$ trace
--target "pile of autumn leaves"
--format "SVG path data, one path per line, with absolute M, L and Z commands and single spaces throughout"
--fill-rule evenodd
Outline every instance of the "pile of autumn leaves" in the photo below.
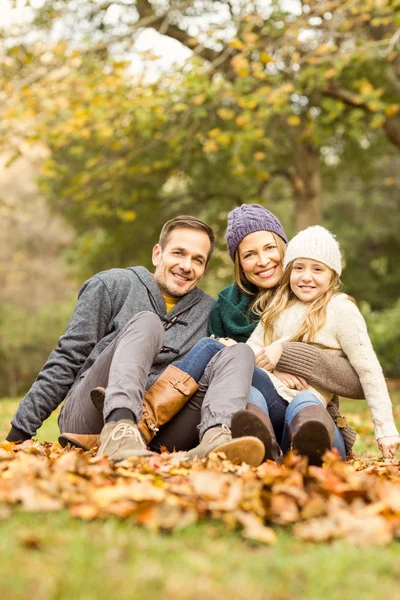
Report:
M 305 459 L 290 454 L 281 466 L 267 461 L 257 468 L 232 464 L 221 454 L 213 454 L 205 461 L 193 461 L 166 454 L 128 460 L 113 466 L 105 457 L 97 458 L 79 450 L 65 451 L 57 444 L 28 441 L 20 445 L 0 442 L 0 519 L 8 518 L 15 509 L 33 512 L 68 509 L 73 516 L 84 519 L 105 518 L 111 515 L 130 520 L 153 530 L 176 530 L 200 520 L 217 519 L 230 528 L 239 528 L 245 537 L 269 544 L 276 542 L 276 534 L 270 525 L 291 526 L 294 536 L 305 541 L 328 541 L 341 538 L 358 545 L 386 545 L 400 535 L 400 476 L 399 461 L 355 461 L 343 464 L 334 453 L 326 454 L 323 468 L 308 466 Z

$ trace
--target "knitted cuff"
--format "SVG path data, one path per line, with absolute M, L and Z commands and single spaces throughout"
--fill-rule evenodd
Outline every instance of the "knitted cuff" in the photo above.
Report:
M 306 343 L 298 342 L 285 342 L 281 345 L 283 346 L 283 351 L 280 359 L 276 367 L 278 370 L 300 376 L 307 380 L 312 379 L 312 376 L 316 368 L 316 354 L 314 348 Z
M 31 439 L 32 436 L 28 434 L 17 428 L 13 425 L 6 438 L 7 441 L 12 442 L 25 441 Z

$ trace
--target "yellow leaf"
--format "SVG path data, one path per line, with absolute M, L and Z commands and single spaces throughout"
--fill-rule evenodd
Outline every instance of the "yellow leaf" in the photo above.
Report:
M 249 44 L 252 44 L 258 41 L 258 36 L 256 33 L 250 32 L 249 33 L 245 33 L 243 36 L 244 41 Z
M 265 52 L 261 52 L 259 58 L 262 63 L 266 64 L 272 61 L 273 61 L 273 59 L 269 54 Z
M 219 117 L 223 120 L 230 120 L 234 118 L 235 116 L 235 111 L 231 109 L 223 108 L 220 109 L 216 111 Z
M 218 150 L 218 146 L 215 140 L 210 140 L 204 145 L 203 149 L 206 154 L 210 153 L 214 153 Z
M 253 154 L 255 160 L 263 160 L 266 156 L 267 155 L 263 152 L 259 151 L 257 152 L 255 152 L 254 155 Z
M 136 212 L 132 210 L 119 210 L 117 213 L 119 218 L 123 221 L 126 222 L 133 222 L 136 218 Z
M 337 70 L 332 68 L 332 69 L 327 70 L 324 75 L 325 79 L 330 79 L 336 75 L 337 71 Z
M 212 138 L 217 138 L 221 132 L 221 129 L 217 128 L 213 128 L 213 129 L 209 131 L 209 136 Z
M 233 39 L 229 44 L 229 45 L 238 50 L 242 50 L 244 48 L 244 44 L 239 40 L 237 39 Z
M 240 126 L 240 127 L 245 125 L 249 123 L 251 119 L 250 116 L 251 115 L 239 115 L 235 120 L 236 124 Z
M 203 93 L 198 95 L 193 98 L 193 102 L 195 105 L 199 105 L 203 104 L 207 97 L 207 95 Z
M 299 116 L 295 115 L 292 115 L 287 118 L 287 123 L 291 126 L 298 126 L 301 122 L 301 120 Z
M 396 104 L 392 104 L 385 109 L 385 114 L 390 117 L 391 117 L 397 114 L 399 110 L 400 106 L 400 105 Z

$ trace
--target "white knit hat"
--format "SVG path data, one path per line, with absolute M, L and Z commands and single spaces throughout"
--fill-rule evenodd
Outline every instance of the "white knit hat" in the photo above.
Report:
M 291 262 L 299 258 L 307 258 L 316 260 L 328 266 L 340 276 L 342 271 L 341 260 L 342 258 L 338 242 L 336 241 L 335 236 L 322 226 L 311 226 L 300 232 L 289 242 L 284 259 L 284 269 Z

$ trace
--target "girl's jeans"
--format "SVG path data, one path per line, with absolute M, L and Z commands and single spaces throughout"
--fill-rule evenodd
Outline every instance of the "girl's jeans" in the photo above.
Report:
M 271 380 L 265 370 L 255 367 L 249 401 L 263 410 L 270 418 L 278 441 L 285 453 L 289 449 L 288 435 L 290 423 L 300 410 L 308 406 L 321 404 L 317 398 L 311 393 L 306 391 L 298 393 L 294 399 L 289 403 L 278 394 Z M 204 372 L 205 367 L 213 356 L 225 346 L 213 338 L 203 338 L 193 347 L 183 360 L 172 363 L 177 367 L 191 376 L 195 381 L 199 381 Z M 338 450 L 342 458 L 346 457 L 344 440 L 339 428 L 334 423 L 334 436 L 333 447 Z

